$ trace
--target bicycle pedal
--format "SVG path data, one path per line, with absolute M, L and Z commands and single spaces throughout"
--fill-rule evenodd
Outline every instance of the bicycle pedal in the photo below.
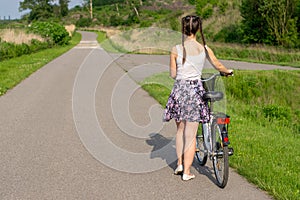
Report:
M 234 153 L 234 149 L 230 147 L 229 149 L 228 147 L 228 152 L 229 156 L 232 156 Z

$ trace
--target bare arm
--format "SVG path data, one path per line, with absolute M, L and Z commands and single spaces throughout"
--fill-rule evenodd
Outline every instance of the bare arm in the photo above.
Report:
M 177 54 L 176 46 L 175 48 L 174 46 L 170 55 L 170 75 L 174 80 L 176 77 L 177 73 L 177 69 L 176 60 L 178 55 Z
M 222 72 L 226 74 L 230 74 L 234 71 L 228 69 L 218 60 L 214 54 L 214 52 L 207 46 L 205 46 L 205 47 L 207 54 L 207 58 L 209 61 L 213 66 L 215 68 L 219 71 Z

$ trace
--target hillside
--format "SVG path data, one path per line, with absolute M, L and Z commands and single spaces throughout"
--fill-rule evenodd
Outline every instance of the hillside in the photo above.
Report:
M 194 5 L 192 0 L 186 0 L 182 1 L 178 0 L 158 0 L 160 1 L 150 0 L 138 1 L 137 4 L 133 5 L 128 4 L 126 0 L 122 1 L 116 1 L 119 3 L 112 3 L 108 5 L 95 6 L 93 12 L 94 20 L 88 20 L 89 16 L 88 8 L 80 8 L 78 7 L 71 10 L 68 20 L 76 24 L 80 27 L 92 26 L 117 27 L 118 29 L 137 28 L 154 26 L 155 27 L 166 28 L 178 31 L 180 31 L 180 20 L 182 16 L 189 14 L 194 14 L 199 13 L 199 9 L 202 9 Z M 222 37 L 219 32 L 224 29 L 228 30 L 241 19 L 239 11 L 240 0 L 234 0 L 222 1 L 214 0 L 213 2 L 208 9 L 212 9 L 212 13 L 208 18 L 203 20 L 203 27 L 208 39 L 212 40 L 216 39 L 222 41 Z

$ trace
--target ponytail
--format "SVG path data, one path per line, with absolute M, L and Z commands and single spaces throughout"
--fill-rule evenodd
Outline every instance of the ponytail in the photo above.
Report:
M 199 29 L 201 36 L 204 48 L 207 49 L 205 48 L 206 44 L 205 37 L 204 37 L 202 25 L 202 21 L 199 16 Z
M 184 64 L 186 60 L 186 50 L 184 45 L 185 37 L 185 31 L 186 33 L 185 26 L 185 18 L 182 18 L 182 39 L 183 53 L 182 64 Z

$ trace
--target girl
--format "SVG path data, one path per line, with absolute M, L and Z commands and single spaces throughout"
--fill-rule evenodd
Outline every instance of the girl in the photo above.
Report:
M 169 97 L 163 117 L 164 121 L 169 121 L 173 118 L 175 119 L 177 127 L 176 142 L 176 151 L 178 159 L 177 166 L 174 173 L 179 174 L 183 173 L 182 180 L 189 180 L 195 178 L 195 175 L 191 174 L 190 170 L 194 157 L 196 147 L 196 143 L 195 139 L 199 123 L 200 122 L 205 124 L 209 121 L 208 108 L 202 98 L 205 91 L 202 85 L 201 78 L 202 70 L 204 66 L 205 59 L 206 57 L 217 70 L 226 74 L 227 75 L 231 75 L 233 71 L 229 70 L 220 63 L 210 48 L 205 45 L 205 41 L 202 30 L 202 23 L 200 17 L 196 16 L 187 16 L 182 18 L 182 44 L 173 47 L 170 57 L 170 76 L 175 79 L 176 79 L 171 93 Z M 196 41 L 196 35 L 197 31 L 200 31 L 202 37 L 203 45 Z

